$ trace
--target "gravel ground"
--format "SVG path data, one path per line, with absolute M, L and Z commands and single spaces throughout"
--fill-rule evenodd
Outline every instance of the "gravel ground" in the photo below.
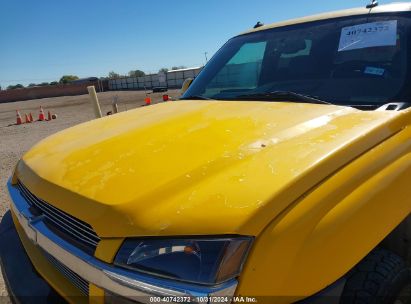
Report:
M 9 200 L 6 188 L 6 184 L 18 159 L 32 146 L 40 140 L 56 132 L 80 123 L 94 118 L 94 113 L 87 94 L 78 96 L 70 96 L 51 98 L 47 98 L 0 104 L 0 222 L 2 217 L 9 208 Z M 111 105 L 113 100 L 117 95 L 119 111 L 123 111 L 142 106 L 144 102 L 145 93 L 141 91 L 120 91 L 118 92 L 108 92 L 98 93 L 98 97 L 101 105 L 102 113 L 104 114 L 112 110 Z M 37 120 L 40 104 L 45 111 L 47 117 L 47 111 L 57 115 L 57 119 L 46 122 L 37 122 L 29 124 L 15 125 L 16 119 L 15 109 L 19 110 L 24 120 L 24 114 L 31 112 Z M 0 304 L 9 303 L 3 279 L 0 272 Z M 155 93 L 150 94 L 153 103 L 162 102 L 162 93 Z M 176 98 L 179 94 L 178 89 L 167 92 L 172 97 Z

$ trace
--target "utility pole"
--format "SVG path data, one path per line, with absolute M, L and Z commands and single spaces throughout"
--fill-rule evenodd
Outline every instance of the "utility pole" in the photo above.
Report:
M 207 56 L 208 52 L 204 52 L 206 62 L 207 64 L 208 60 Z

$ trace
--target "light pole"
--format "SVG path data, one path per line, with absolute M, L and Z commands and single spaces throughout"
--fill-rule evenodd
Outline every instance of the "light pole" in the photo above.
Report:
M 207 56 L 208 52 L 204 52 L 206 62 L 207 64 L 208 60 Z

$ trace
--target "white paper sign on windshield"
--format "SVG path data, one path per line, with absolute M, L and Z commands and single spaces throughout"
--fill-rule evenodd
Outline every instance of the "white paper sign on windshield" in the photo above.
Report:
M 338 51 L 346 51 L 351 50 L 371 47 L 386 46 L 395 46 L 397 37 L 397 20 L 393 20 L 389 21 L 375 22 L 369 23 L 356 25 L 342 28 L 341 33 Z

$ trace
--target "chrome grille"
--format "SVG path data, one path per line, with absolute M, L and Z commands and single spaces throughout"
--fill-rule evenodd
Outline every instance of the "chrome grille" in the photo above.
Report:
M 73 246 L 77 241 L 91 249 L 92 249 L 93 253 L 100 239 L 90 225 L 60 210 L 34 195 L 18 180 L 17 186 L 21 194 L 27 201 L 39 214 L 43 214 L 48 222 L 52 224 L 55 229 L 72 239 L 74 238 Z
M 44 250 L 43 252 L 45 256 L 52 265 L 64 276 L 76 287 L 80 290 L 83 295 L 88 296 L 89 294 L 89 282 L 80 277 L 80 276 L 64 265 L 59 261 L 55 258 L 46 252 Z

